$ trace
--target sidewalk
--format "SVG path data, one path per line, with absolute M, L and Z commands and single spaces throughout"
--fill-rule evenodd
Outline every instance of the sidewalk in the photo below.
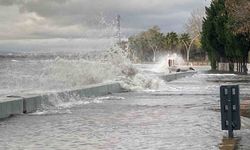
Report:
M 250 100 L 245 100 L 241 101 L 241 105 L 240 103 L 241 107 L 240 105 L 241 111 L 241 116 L 242 116 L 250 118 Z

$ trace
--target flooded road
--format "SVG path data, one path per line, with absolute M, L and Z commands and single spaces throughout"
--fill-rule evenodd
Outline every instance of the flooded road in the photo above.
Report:
M 233 84 L 240 84 L 241 93 L 241 97 L 250 97 L 250 82 L 238 82 L 242 77 L 234 75 L 229 75 L 207 74 L 200 72 L 198 74 L 178 80 L 160 84 L 159 90 L 149 90 L 114 94 L 103 97 L 86 99 L 82 99 L 84 103 L 70 107 L 57 108 L 31 114 L 16 116 L 0 122 L 0 149 L 28 149 L 89 149 L 132 149 L 154 149 L 171 150 L 175 149 L 186 150 L 208 150 L 219 149 L 219 146 L 222 142 L 224 136 L 227 136 L 227 132 L 221 131 L 220 118 L 220 112 L 214 111 L 214 108 L 219 107 L 219 85 L 230 83 L 219 82 L 219 79 L 235 79 Z M 243 118 L 241 131 L 236 131 L 235 135 L 239 139 L 239 149 L 250 149 L 250 134 L 249 119 Z

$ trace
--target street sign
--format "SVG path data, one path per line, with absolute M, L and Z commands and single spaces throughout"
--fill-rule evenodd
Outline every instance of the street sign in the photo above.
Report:
M 226 85 L 220 87 L 220 96 L 221 114 L 221 122 L 222 130 L 228 130 L 229 134 L 229 137 L 232 138 L 233 136 L 233 130 L 240 130 L 241 126 L 240 113 L 239 91 L 239 86 L 237 85 Z

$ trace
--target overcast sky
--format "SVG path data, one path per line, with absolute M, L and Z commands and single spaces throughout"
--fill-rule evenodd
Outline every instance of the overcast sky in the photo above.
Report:
M 93 38 L 111 36 L 114 34 L 115 26 L 115 17 L 119 14 L 121 17 L 121 27 L 122 35 L 126 37 L 130 35 L 146 29 L 154 25 L 158 25 L 164 32 L 170 31 L 183 32 L 183 27 L 192 10 L 203 7 L 209 3 L 209 0 L 0 0 L 0 39 L 1 41 L 33 39 L 74 39 L 90 37 Z

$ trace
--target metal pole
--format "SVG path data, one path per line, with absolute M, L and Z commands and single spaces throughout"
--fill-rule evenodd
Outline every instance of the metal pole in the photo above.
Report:
M 120 15 L 117 15 L 117 32 L 118 42 L 121 43 L 121 37 L 120 24 L 121 26 L 120 21 Z

